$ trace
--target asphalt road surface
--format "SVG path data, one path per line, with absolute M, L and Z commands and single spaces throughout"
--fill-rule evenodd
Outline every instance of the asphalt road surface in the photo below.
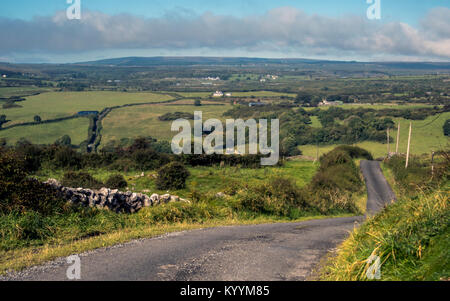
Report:
M 194 281 L 198 280 L 237 281 L 255 280 L 254 281 L 304 280 L 308 278 L 320 259 L 346 238 L 350 232 L 365 219 L 361 217 L 353 217 L 313 220 L 304 222 L 211 228 L 170 234 L 155 238 L 139 240 L 116 246 L 97 250 L 79 255 L 81 260 L 81 280 L 124 280 L 128 281 L 145 280 L 164 280 Z M 393 192 L 382 175 L 378 162 L 362 161 L 361 166 L 368 188 L 368 207 L 371 213 L 381 209 L 383 204 L 392 201 Z M 64 257 L 52 262 L 4 277 L 3 280 L 68 280 L 66 273 L 69 266 Z
M 363 174 L 366 184 L 368 197 L 367 207 L 366 211 L 368 215 L 373 215 L 377 213 L 382 210 L 384 206 L 396 200 L 395 195 L 388 183 L 382 172 L 378 161 L 372 161 L 363 160 L 361 163 L 361 170 Z

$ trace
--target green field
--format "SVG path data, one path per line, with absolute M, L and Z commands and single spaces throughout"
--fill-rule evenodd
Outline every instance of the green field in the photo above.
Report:
M 188 167 L 191 174 L 187 181 L 187 188 L 182 190 L 168 192 L 183 197 L 188 199 L 192 188 L 204 194 L 215 194 L 223 191 L 234 183 L 241 185 L 242 184 L 255 185 L 260 184 L 276 176 L 281 176 L 289 178 L 295 181 L 298 186 L 302 187 L 309 183 L 316 172 L 318 165 L 310 161 L 294 160 L 285 162 L 282 167 L 267 167 L 259 169 L 232 167 L 220 167 L 216 166 L 208 167 Z M 144 192 L 148 190 L 154 193 L 164 194 L 168 191 L 160 191 L 156 189 L 154 177 L 157 171 L 146 171 L 144 177 L 140 177 L 140 173 L 132 172 L 122 173 L 128 182 L 130 190 L 136 192 Z M 46 180 L 50 178 L 62 179 L 64 170 L 44 170 L 39 172 L 36 176 L 42 180 Z M 97 169 L 87 171 L 97 179 L 105 182 L 110 175 L 118 173 L 112 171 Z
M 0 115 L 5 114 L 10 122 L 5 125 L 6 126 L 13 124 L 28 122 L 32 122 L 35 115 L 39 115 L 44 120 L 59 118 L 73 115 L 80 111 L 91 110 L 100 111 L 105 108 L 127 104 L 154 102 L 164 101 L 172 99 L 172 96 L 150 93 L 134 93 L 116 92 L 97 91 L 93 92 L 51 92 L 25 98 L 27 101 L 20 102 L 21 108 L 3 109 L 0 110 Z
M 443 135 L 443 126 L 446 120 L 450 118 L 450 112 L 441 114 L 440 116 L 431 116 L 422 121 L 412 121 L 413 129 L 411 143 L 411 154 L 419 155 L 425 153 L 429 154 L 432 150 L 438 150 L 450 146 L 450 138 Z M 399 151 L 401 153 L 406 153 L 410 121 L 402 118 L 392 118 L 396 123 L 400 122 L 401 126 L 400 134 Z M 367 141 L 365 142 L 357 143 L 356 145 L 368 150 L 376 157 L 381 157 L 387 155 L 387 144 Z M 316 157 L 317 147 L 313 145 L 305 145 L 299 147 L 305 156 Z M 319 154 L 321 155 L 332 150 L 336 145 L 319 146 Z M 391 137 L 395 140 L 391 145 L 391 152 L 395 152 L 397 131 L 396 129 L 391 132 Z
M 77 145 L 86 140 L 88 135 L 89 119 L 87 118 L 77 118 L 63 121 L 56 123 L 22 126 L 0 131 L 0 138 L 6 138 L 8 144 L 12 145 L 22 137 L 35 144 L 49 144 L 54 143 L 57 139 L 66 134 L 71 137 L 73 145 Z
M 49 91 L 52 89 L 48 88 L 43 88 L 29 87 L 23 86 L 25 87 L 1 87 L 0 90 L 0 98 L 6 98 L 14 96 L 19 96 L 33 94 L 33 93 Z
M 123 138 L 132 138 L 140 136 L 150 136 L 159 140 L 171 140 L 176 133 L 171 131 L 171 127 L 172 121 L 159 121 L 157 117 L 169 112 L 183 112 L 194 113 L 194 111 L 202 111 L 204 121 L 210 118 L 224 119 L 221 114 L 231 108 L 231 105 L 216 105 L 196 107 L 191 105 L 181 105 L 177 106 L 169 105 L 142 105 L 140 106 L 128 107 L 115 110 L 108 115 L 103 121 L 102 141 L 102 145 L 111 140 L 119 140 Z

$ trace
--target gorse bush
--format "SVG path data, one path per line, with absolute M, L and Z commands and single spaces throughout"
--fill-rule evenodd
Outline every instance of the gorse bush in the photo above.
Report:
M 287 216 L 293 208 L 303 210 L 309 207 L 303 196 L 302 192 L 292 180 L 285 178 L 277 177 L 272 179 L 268 182 L 254 187 L 247 187 L 244 191 L 239 194 L 240 203 L 243 209 L 253 212 L 271 214 L 282 216 Z
M 26 164 L 24 159 L 18 155 L 9 151 L 5 152 L 0 152 L 0 213 L 5 214 L 12 212 L 20 212 L 35 211 L 45 215 L 68 210 L 68 206 L 51 187 L 36 180 L 27 178 L 28 175 L 25 168 Z
M 99 189 L 105 186 L 102 182 L 97 180 L 90 175 L 89 173 L 83 172 L 79 172 L 69 171 L 64 174 L 61 184 L 66 187 L 77 188 L 82 188 Z
M 128 186 L 127 182 L 123 176 L 119 174 L 117 174 L 109 177 L 105 183 L 105 184 L 108 188 L 115 189 L 123 189 L 127 187 Z
M 356 193 L 363 193 L 364 185 L 359 169 L 353 161 L 354 158 L 359 158 L 372 159 L 372 155 L 365 150 L 358 147 L 346 146 L 340 146 L 320 158 L 320 168 L 308 186 L 308 192 L 311 203 L 314 206 L 322 213 L 329 213 L 335 211 L 343 211 L 347 212 L 358 213 L 358 210 L 353 199 L 352 195 Z
M 182 163 L 178 162 L 172 162 L 164 166 L 159 169 L 156 181 L 156 185 L 157 189 L 161 190 L 172 189 L 182 189 L 186 187 L 186 181 L 190 174 L 186 167 Z

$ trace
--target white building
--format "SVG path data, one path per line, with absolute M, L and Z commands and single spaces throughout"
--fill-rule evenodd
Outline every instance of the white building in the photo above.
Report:
M 213 93 L 213 97 L 223 97 L 224 95 L 222 91 L 215 91 L 217 92 Z
M 231 97 L 232 95 L 232 93 L 230 92 L 226 93 L 225 94 L 226 97 Z

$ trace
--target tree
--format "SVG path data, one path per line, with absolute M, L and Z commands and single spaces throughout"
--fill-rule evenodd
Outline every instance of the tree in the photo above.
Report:
M 6 115 L 0 115 L 0 128 L 2 128 L 3 124 L 4 124 L 10 121 L 11 120 L 7 120 Z
M 446 136 L 450 136 L 450 119 L 446 120 L 446 121 L 443 127 L 445 137 Z
M 196 99 L 194 103 L 194 106 L 201 106 L 202 105 L 201 100 L 197 99 Z
M 56 140 L 54 144 L 60 146 L 71 146 L 71 140 L 70 136 L 66 135 L 63 136 Z
M 41 123 L 42 120 L 40 116 L 39 115 L 35 115 L 37 116 L 34 116 L 34 121 L 37 123 Z

